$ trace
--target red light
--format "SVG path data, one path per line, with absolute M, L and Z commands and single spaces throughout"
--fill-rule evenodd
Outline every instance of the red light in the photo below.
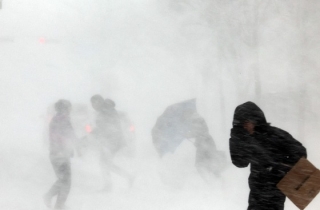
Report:
M 132 124 L 129 129 L 132 133 L 133 132 L 135 131 L 135 128 Z
M 42 38 L 39 38 L 39 42 L 42 44 L 44 44 L 46 41 L 44 37 L 40 37 Z
M 92 129 L 90 125 L 86 125 L 85 128 L 85 129 L 87 133 L 91 133 L 92 131 Z

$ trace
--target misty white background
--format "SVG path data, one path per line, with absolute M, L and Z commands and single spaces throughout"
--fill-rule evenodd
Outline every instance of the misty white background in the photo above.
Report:
M 127 190 L 120 179 L 115 178 L 118 187 L 111 194 L 96 193 L 101 182 L 98 163 L 93 160 L 89 163 L 73 160 L 73 186 L 67 203 L 70 209 L 159 209 L 163 210 L 178 209 L 232 209 L 237 210 L 246 209 L 249 190 L 247 184 L 249 169 L 238 169 L 229 163 L 221 178 L 210 187 L 200 178 L 194 167 L 195 152 L 192 145 L 185 141 L 174 155 L 170 155 L 160 161 L 153 147 L 150 133 L 156 119 L 168 105 L 196 97 L 199 112 L 206 120 L 219 150 L 225 151 L 229 162 L 228 140 L 234 108 L 239 104 L 250 100 L 256 102 L 265 112 L 268 121 L 290 133 L 305 145 L 308 151 L 309 160 L 319 167 L 319 106 L 320 29 L 319 18 L 320 2 L 315 0 L 269 1 L 171 0 L 112 0 L 108 1 L 96 0 L 3 0 L 0 12 L 0 121 L 0 209 L 17 210 L 45 209 L 41 198 L 55 180 L 48 157 L 48 150 L 43 140 L 44 118 L 48 106 L 61 98 L 69 99 L 73 103 L 89 103 L 90 96 L 98 93 L 115 101 L 119 110 L 126 111 L 136 125 L 137 157 L 131 160 L 118 160 L 119 164 L 136 174 L 136 180 L 132 189 Z M 320 199 L 316 198 L 307 208 L 311 210 L 320 208 Z M 285 209 L 297 209 L 288 199 Z M 167 173 L 167 185 L 160 177 Z

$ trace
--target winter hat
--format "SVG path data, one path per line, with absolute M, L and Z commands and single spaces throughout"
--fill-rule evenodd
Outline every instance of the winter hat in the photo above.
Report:
M 101 95 L 97 94 L 91 97 L 91 102 L 100 102 L 104 101 L 103 97 Z

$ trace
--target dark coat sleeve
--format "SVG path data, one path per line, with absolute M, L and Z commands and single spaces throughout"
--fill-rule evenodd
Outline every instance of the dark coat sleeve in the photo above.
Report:
M 300 142 L 295 139 L 288 133 L 284 131 L 280 130 L 280 134 L 282 145 L 283 150 L 284 152 L 284 156 L 282 161 L 284 164 L 293 165 L 302 157 L 308 158 L 307 157 L 307 153 L 306 149 Z
M 231 131 L 231 136 L 229 140 L 229 146 L 232 163 L 236 166 L 240 168 L 246 167 L 248 166 L 250 162 L 249 158 L 248 143 L 245 137 L 244 133 L 241 128 L 232 128 Z

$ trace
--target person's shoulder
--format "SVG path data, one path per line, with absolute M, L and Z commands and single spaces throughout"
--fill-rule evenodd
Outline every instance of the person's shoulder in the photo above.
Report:
M 269 128 L 275 132 L 283 133 L 287 132 L 286 131 L 277 127 L 273 126 L 269 126 Z
M 54 123 L 58 122 L 59 121 L 59 117 L 60 116 L 56 115 L 54 116 L 53 116 L 50 122 L 51 124 Z
M 55 116 L 54 116 L 51 122 L 52 123 L 56 124 L 60 124 L 71 123 L 70 117 L 67 115 L 57 115 Z
M 284 138 L 293 138 L 291 134 L 288 132 L 284 130 L 277 127 L 271 126 L 270 125 L 270 129 L 271 129 L 273 134 L 279 137 Z

